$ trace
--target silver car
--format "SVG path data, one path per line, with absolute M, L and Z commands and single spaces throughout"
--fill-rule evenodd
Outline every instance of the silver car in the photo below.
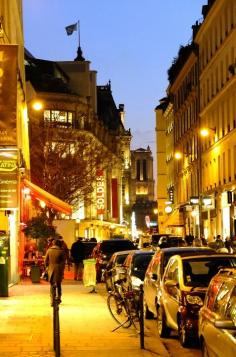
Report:
M 236 357 L 236 269 L 231 269 L 222 269 L 211 281 L 207 291 L 203 307 L 200 309 L 199 316 L 199 337 L 202 349 L 203 356 L 213 357 L 222 357 L 220 356 L 232 357 Z

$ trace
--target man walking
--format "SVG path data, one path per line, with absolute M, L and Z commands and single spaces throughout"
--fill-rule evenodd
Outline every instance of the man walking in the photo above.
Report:
M 48 267 L 48 275 L 50 284 L 50 288 L 51 306 L 53 306 L 53 304 L 54 288 L 56 291 L 56 298 L 59 305 L 61 302 L 61 298 L 62 292 L 61 283 L 64 276 L 64 273 L 66 257 L 65 251 L 63 250 L 61 246 L 61 241 L 58 239 L 54 239 L 53 242 L 52 246 L 47 250 L 45 258 L 45 266 Z
M 82 242 L 82 238 L 78 237 L 76 242 L 73 243 L 71 247 L 71 255 L 72 261 L 74 264 L 74 280 L 82 280 L 83 272 L 83 267 L 84 251 L 84 247 Z

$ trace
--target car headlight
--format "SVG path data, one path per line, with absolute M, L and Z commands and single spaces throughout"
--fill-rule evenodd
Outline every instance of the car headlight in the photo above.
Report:
M 131 280 L 132 286 L 136 288 L 140 287 L 141 284 L 143 284 L 142 280 L 137 277 L 133 276 L 132 275 Z
M 186 295 L 186 299 L 189 304 L 193 304 L 201 306 L 203 305 L 203 299 L 202 301 L 201 297 L 194 295 Z

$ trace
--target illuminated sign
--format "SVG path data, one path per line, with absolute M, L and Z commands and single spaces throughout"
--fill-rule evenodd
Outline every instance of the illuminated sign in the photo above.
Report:
M 16 136 L 16 115 L 17 93 L 17 45 L 0 45 L 0 145 L 15 145 L 15 147 L 17 143 Z
M 97 170 L 96 179 L 96 198 L 97 214 L 100 215 L 104 214 L 105 210 L 105 183 L 103 170 Z
M 0 159 L 0 172 L 4 171 L 5 172 L 10 172 L 15 171 L 17 167 L 16 162 L 16 160 L 6 160 L 6 159 L 4 160 Z
M 17 199 L 17 189 L 18 185 L 17 174 L 17 152 L 10 150 L 0 151 L 0 208 L 6 209 L 13 208 L 17 208 L 18 204 Z

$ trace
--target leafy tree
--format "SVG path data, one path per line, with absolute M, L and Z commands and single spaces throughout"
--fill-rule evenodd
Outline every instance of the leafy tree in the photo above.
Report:
M 42 216 L 37 216 L 30 219 L 30 220 L 26 222 L 26 226 L 23 230 L 23 231 L 27 237 L 31 236 L 30 237 L 35 239 L 42 238 L 48 238 L 55 235 L 56 232 L 54 227 L 47 224 L 47 223 L 44 217 Z
M 38 249 L 43 252 L 47 244 L 47 238 L 56 236 L 56 231 L 54 226 L 48 224 L 47 219 L 45 216 L 41 215 L 34 217 L 29 220 L 26 222 L 26 226 L 23 230 L 23 231 L 26 236 L 26 237 L 30 237 L 34 239 L 36 239 Z

